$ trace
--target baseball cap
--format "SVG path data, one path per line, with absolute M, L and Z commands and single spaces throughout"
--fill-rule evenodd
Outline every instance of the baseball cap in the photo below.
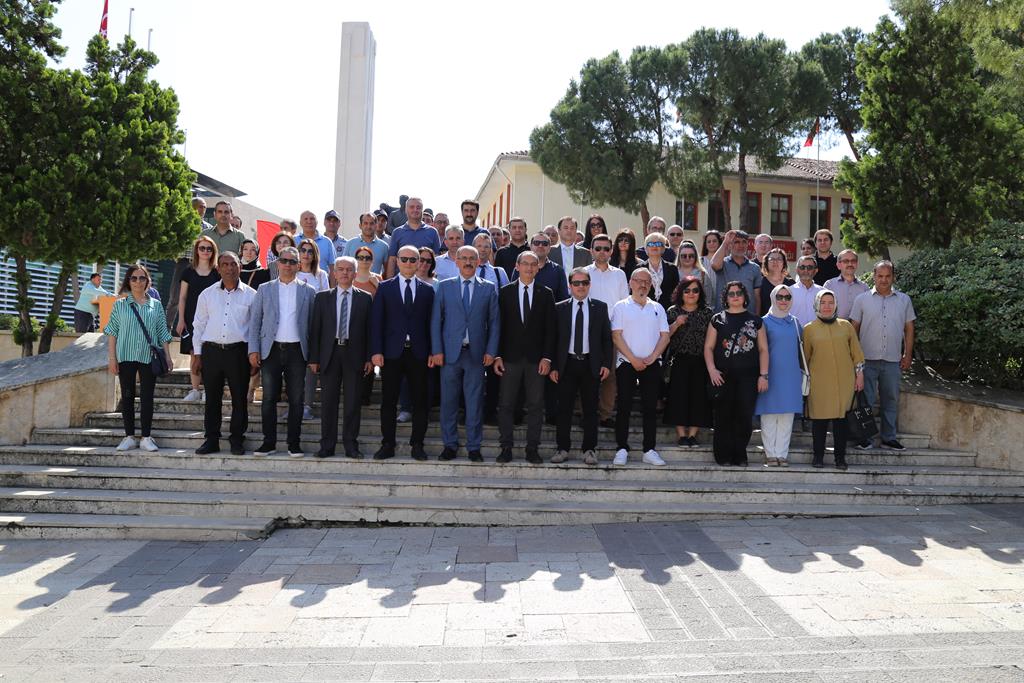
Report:
M 327 212 L 324 217 L 325 221 L 328 218 L 338 218 L 340 221 L 340 217 L 339 215 L 334 209 L 327 211 Z

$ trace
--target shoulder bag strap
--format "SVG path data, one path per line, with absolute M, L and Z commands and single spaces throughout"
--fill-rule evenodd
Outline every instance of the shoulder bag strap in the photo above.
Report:
M 128 305 L 138 321 L 149 345 L 153 348 L 158 348 L 153 343 L 152 339 L 148 331 L 134 302 L 129 301 Z
M 798 343 L 801 359 L 803 366 L 804 371 L 807 372 L 808 370 L 807 363 L 804 352 L 804 348 L 801 331 L 799 325 L 797 321 L 794 316 L 794 326 L 796 327 L 798 336 Z

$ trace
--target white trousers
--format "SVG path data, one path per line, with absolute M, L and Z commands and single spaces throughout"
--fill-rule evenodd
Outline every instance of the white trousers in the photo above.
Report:
M 767 459 L 787 460 L 794 421 L 794 413 L 784 413 L 782 414 L 764 414 L 760 416 L 761 424 L 761 438 Z

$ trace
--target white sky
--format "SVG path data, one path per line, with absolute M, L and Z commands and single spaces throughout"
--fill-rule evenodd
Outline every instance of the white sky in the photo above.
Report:
M 530 130 L 544 122 L 586 60 L 618 50 L 624 58 L 638 45 L 663 45 L 682 41 L 701 26 L 736 27 L 745 35 L 760 33 L 783 39 L 793 51 L 815 36 L 853 25 L 870 32 L 889 6 L 882 0 L 847 2 L 800 0 L 714 0 L 710 2 L 634 0 L 628 2 L 528 0 L 501 3 L 277 0 L 110 0 L 109 37 L 118 41 L 128 30 L 129 7 L 135 7 L 132 34 L 143 46 L 152 27 L 152 48 L 161 60 L 152 77 L 175 90 L 182 106 L 178 124 L 188 132 L 187 157 L 193 168 L 249 193 L 246 201 L 278 215 L 296 217 L 305 207 L 322 216 L 333 200 L 340 34 L 343 21 L 369 21 L 377 43 L 371 209 L 383 200 L 396 205 L 399 193 L 422 195 L 427 206 L 457 216 L 460 199 L 474 196 L 499 152 L 527 149 Z M 104 0 L 63 0 L 56 18 L 68 50 L 62 66 L 81 67 L 88 40 L 97 32 Z M 844 142 L 822 152 L 822 158 L 840 158 L 848 152 Z M 344 233 L 354 231 L 356 216 L 342 216 Z M 813 147 L 800 155 L 814 157 Z

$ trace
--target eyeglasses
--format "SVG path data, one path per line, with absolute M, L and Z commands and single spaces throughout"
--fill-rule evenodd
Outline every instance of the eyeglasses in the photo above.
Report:
M 682 260 L 683 259 L 695 259 L 697 254 L 693 253 L 683 253 L 678 257 Z
M 373 257 L 372 256 L 364 255 L 355 256 L 358 261 L 372 261 Z
M 732 298 L 741 298 L 745 296 L 744 292 L 739 290 L 732 290 L 727 293 L 727 297 Z
M 276 261 L 280 264 L 291 266 L 294 266 L 298 264 L 298 260 L 289 258 L 280 258 Z
M 576 287 L 581 287 L 588 286 L 591 284 L 589 280 L 571 280 L 569 285 Z
M 793 297 L 790 295 L 782 294 L 780 294 L 776 296 L 776 300 L 779 301 L 791 301 Z
M 701 289 L 694 287 L 692 288 L 687 288 L 683 290 L 684 295 L 685 294 L 698 294 L 699 296 L 700 290 Z
M 419 257 L 410 257 L 399 257 L 399 261 L 405 263 L 415 263 L 421 260 Z M 423 260 L 429 260 L 428 258 Z
M 213 251 L 213 247 L 209 246 L 199 246 L 198 248 L 197 246 L 197 251 L 202 252 L 211 252 Z
M 550 241 L 542 240 L 532 240 L 530 245 L 537 246 L 550 246 Z
M 609 252 L 613 249 L 609 246 L 593 246 L 592 249 L 593 250 L 597 252 Z
M 133 275 L 128 278 L 132 282 L 145 282 L 149 280 L 148 276 L 142 275 Z
M 661 248 L 665 246 L 665 243 L 660 241 L 655 241 L 657 242 L 650 242 L 646 244 L 647 249 L 648 248 Z
M 818 268 L 814 265 L 799 265 L 797 270 L 806 271 L 810 271 L 815 270 Z

